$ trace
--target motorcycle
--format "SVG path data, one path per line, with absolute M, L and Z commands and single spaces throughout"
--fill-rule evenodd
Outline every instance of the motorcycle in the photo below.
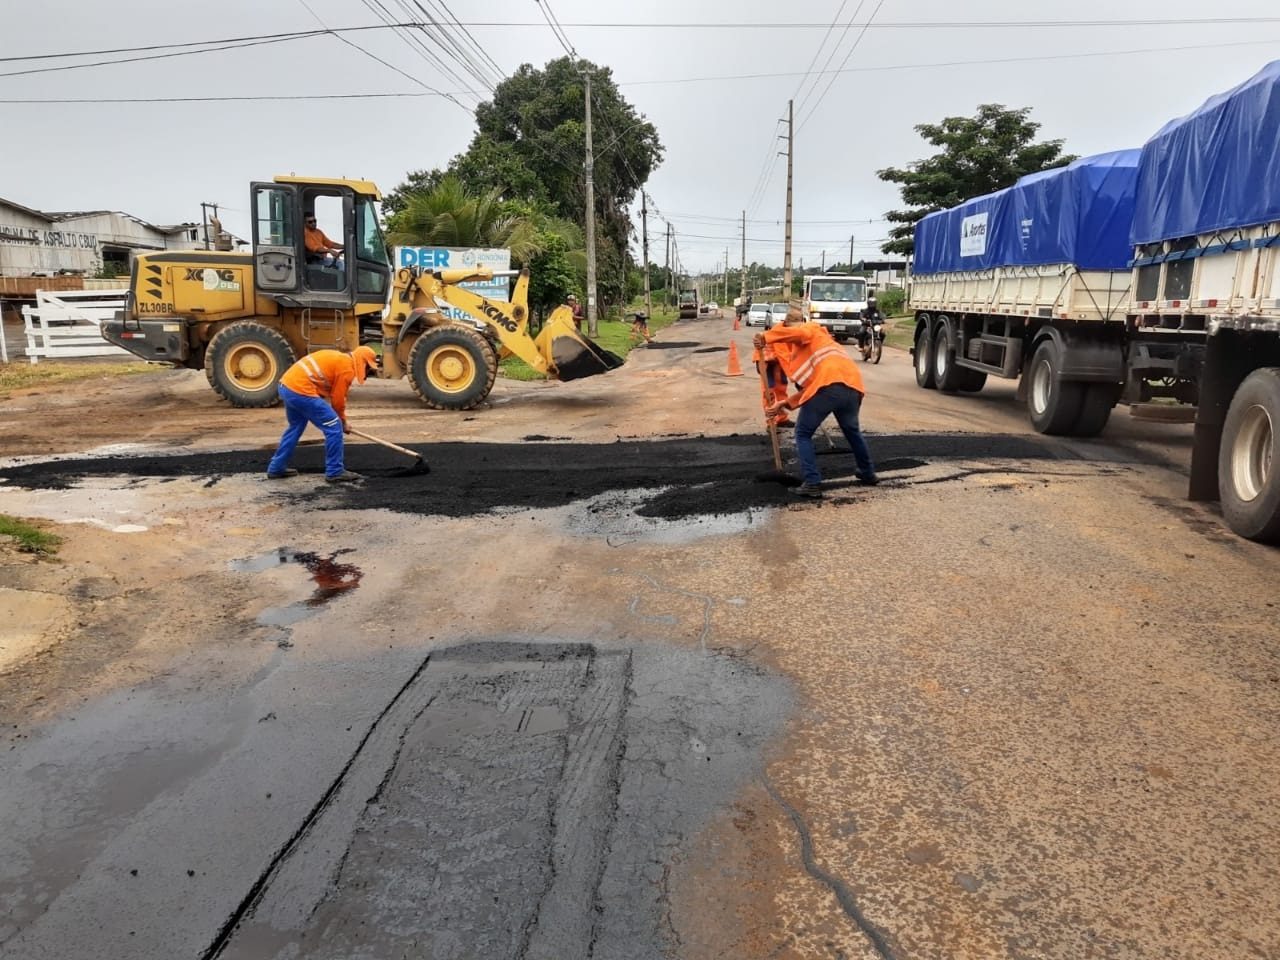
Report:
M 862 355 L 863 360 L 876 364 L 880 362 L 885 338 L 884 319 L 872 298 L 863 314 L 861 327 L 857 336 L 857 343 Z

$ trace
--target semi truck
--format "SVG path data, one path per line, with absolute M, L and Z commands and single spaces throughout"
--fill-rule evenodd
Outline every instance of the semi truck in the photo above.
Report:
M 1194 422 L 1189 495 L 1195 500 L 1220 500 L 1226 524 L 1244 538 L 1280 542 L 1280 191 L 1273 164 L 1280 151 L 1280 66 L 1279 62 L 1157 131 L 1141 148 L 1085 158 L 1067 166 L 1022 178 L 1011 187 L 925 217 L 916 226 L 914 279 L 908 301 L 915 317 L 913 356 L 918 386 L 950 392 L 980 391 L 989 375 L 1017 379 L 1034 427 L 1043 433 L 1088 436 L 1101 432 L 1117 402 L 1127 404 L 1136 415 Z
M 863 312 L 867 307 L 868 287 L 866 277 L 834 274 L 813 275 L 805 278 L 803 298 L 803 310 L 808 319 L 823 326 L 838 342 L 846 342 L 860 331 Z

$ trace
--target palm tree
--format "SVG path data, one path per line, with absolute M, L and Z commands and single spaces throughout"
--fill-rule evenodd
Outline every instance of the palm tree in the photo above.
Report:
M 506 211 L 499 193 L 495 190 L 477 195 L 469 193 L 455 175 L 447 175 L 431 190 L 410 194 L 403 209 L 392 216 L 388 225 L 389 240 L 394 245 L 416 246 L 471 247 L 504 247 L 510 249 L 514 262 L 526 262 L 541 250 L 539 225 L 531 217 L 512 214 Z

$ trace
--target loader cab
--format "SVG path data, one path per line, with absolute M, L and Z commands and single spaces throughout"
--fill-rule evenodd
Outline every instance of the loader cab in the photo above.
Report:
M 256 292 L 290 306 L 347 310 L 358 304 L 385 304 L 391 275 L 384 238 L 377 218 L 378 189 L 367 181 L 319 180 L 280 176 L 273 182 L 253 183 L 251 189 Z M 315 218 L 317 227 L 333 244 L 342 246 L 341 258 L 327 258 L 308 252 L 305 238 L 308 218 Z

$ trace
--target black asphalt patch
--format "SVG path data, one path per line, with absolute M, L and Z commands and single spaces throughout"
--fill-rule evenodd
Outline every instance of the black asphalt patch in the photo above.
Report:
M 671 519 L 701 514 L 722 514 L 795 502 L 782 485 L 755 483 L 756 476 L 772 465 L 768 442 L 762 435 L 655 440 L 623 440 L 610 444 L 564 443 L 444 443 L 412 445 L 433 468 L 429 475 L 403 477 L 404 457 L 374 445 L 349 445 L 345 465 L 367 477 L 365 483 L 349 487 L 323 484 L 323 447 L 314 444 L 300 448 L 293 462 L 302 475 L 288 480 L 266 481 L 267 450 L 243 450 L 170 456 L 108 457 L 50 461 L 0 469 L 0 481 L 31 489 L 65 489 L 88 477 L 201 479 L 257 473 L 273 493 L 322 507 L 385 510 L 422 515 L 471 516 L 499 508 L 547 509 L 613 492 L 663 491 L 645 514 Z M 902 460 L 901 470 L 930 460 L 1064 459 L 1064 448 L 1037 437 L 977 434 L 868 435 L 869 446 L 883 473 Z M 842 442 L 839 448 L 819 450 L 824 480 L 853 477 L 857 466 Z
M 688 850 L 700 827 L 761 770 L 760 749 L 781 730 L 791 697 L 783 681 L 730 654 L 714 650 L 598 649 L 591 644 L 471 643 L 432 654 L 374 722 L 335 781 L 264 870 L 202 957 L 225 960 L 376 957 L 519 958 L 534 960 L 676 956 L 666 866 Z M 647 615 L 700 628 L 707 611 L 654 581 L 636 583 L 636 603 Z
M 646 349 L 653 350 L 678 349 L 684 349 L 696 347 L 700 345 L 700 341 L 676 341 L 666 342 L 652 341 L 646 344 Z

